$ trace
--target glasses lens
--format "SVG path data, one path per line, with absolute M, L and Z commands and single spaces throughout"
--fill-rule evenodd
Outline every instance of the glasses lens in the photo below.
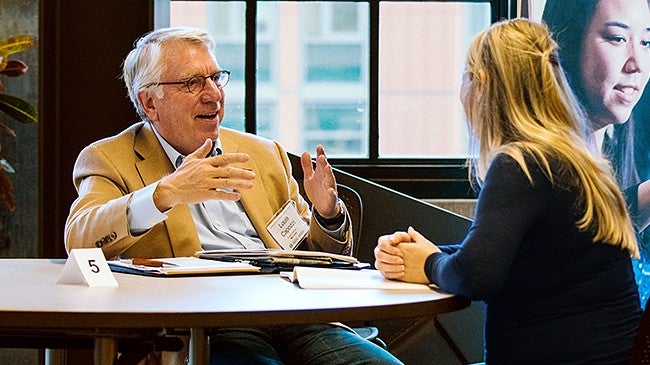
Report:
M 197 91 L 202 89 L 205 83 L 205 79 L 203 77 L 198 76 L 194 77 L 193 77 L 185 82 L 189 92 L 191 93 L 195 93 Z
M 216 83 L 217 82 L 219 86 L 224 87 L 225 87 L 229 80 L 229 72 L 224 70 L 215 75 L 215 79 L 217 79 Z
M 207 79 L 210 78 L 214 83 L 220 87 L 224 87 L 228 83 L 229 79 L 229 72 L 224 70 L 213 74 L 208 76 L 196 76 L 184 82 L 189 92 L 192 93 L 200 92 L 205 86 Z

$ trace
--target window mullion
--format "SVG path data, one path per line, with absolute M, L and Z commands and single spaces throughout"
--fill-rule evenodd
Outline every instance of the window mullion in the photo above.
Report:
M 253 0 L 246 0 L 245 45 L 245 82 L 244 86 L 245 92 L 244 100 L 245 110 L 245 128 L 246 132 L 257 134 L 256 111 L 256 98 L 257 82 L 256 78 L 257 50 L 257 33 L 256 29 L 257 9 L 257 1 Z
M 370 163 L 376 162 L 379 157 L 379 123 L 378 119 L 379 101 L 379 67 L 378 63 L 379 59 L 379 1 L 369 1 L 369 81 L 369 137 L 369 157 Z

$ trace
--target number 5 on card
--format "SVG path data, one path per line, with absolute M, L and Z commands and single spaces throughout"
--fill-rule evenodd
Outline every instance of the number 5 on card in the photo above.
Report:
M 103 253 L 100 248 L 88 248 L 86 249 L 75 249 L 71 250 L 70 254 L 58 279 L 56 284 L 85 284 L 89 286 L 119 286 L 107 263 Z

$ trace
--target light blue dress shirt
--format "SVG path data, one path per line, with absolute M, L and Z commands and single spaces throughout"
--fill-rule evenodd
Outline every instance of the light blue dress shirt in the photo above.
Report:
M 217 200 L 211 200 L 201 203 L 188 205 L 198 233 L 199 239 L 204 250 L 221 249 L 261 249 L 265 247 L 239 201 Z M 128 222 L 132 234 L 142 234 L 158 223 L 166 219 L 167 215 L 163 212 L 158 211 L 153 202 L 153 193 L 158 183 L 157 182 L 145 188 L 135 192 L 129 206 Z M 177 168 L 185 157 L 177 151 L 153 128 L 155 134 L 173 165 Z M 221 154 L 221 144 L 218 139 L 214 145 L 213 155 Z

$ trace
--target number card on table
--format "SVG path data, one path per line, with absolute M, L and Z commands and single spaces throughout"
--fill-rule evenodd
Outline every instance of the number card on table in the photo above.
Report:
M 102 251 L 100 248 L 87 248 L 85 249 L 75 249 L 71 250 L 70 254 L 58 279 L 56 284 L 85 284 L 89 286 L 119 286 L 109 267 Z

